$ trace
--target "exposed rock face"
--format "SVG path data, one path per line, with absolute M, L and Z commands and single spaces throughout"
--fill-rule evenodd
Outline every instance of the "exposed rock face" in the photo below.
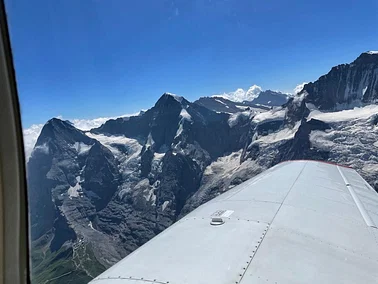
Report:
M 78 153 L 75 147 L 75 142 L 78 148 L 81 142 L 82 145 L 92 145 L 97 142 L 90 138 L 67 122 L 62 121 L 58 119 L 51 119 L 44 127 L 38 139 L 34 150 L 28 164 L 28 174 L 29 198 L 31 214 L 30 215 L 32 227 L 31 228 L 31 235 L 32 239 L 36 239 L 51 229 L 55 219 L 57 218 L 55 210 L 55 203 L 54 198 L 59 204 L 61 201 L 59 194 L 64 191 L 67 191 L 70 186 L 76 184 L 75 174 L 80 171 L 80 164 L 77 158 Z
M 320 110 L 328 110 L 341 109 L 358 105 L 362 103 L 367 103 L 376 102 L 378 98 L 378 53 L 365 52 L 361 54 L 357 59 L 350 64 L 344 64 L 333 67 L 329 73 L 320 77 L 317 81 L 305 85 L 303 91 L 300 93 L 306 92 L 308 93 L 307 102 L 315 104 Z
M 165 93 L 152 108 L 139 116 L 108 121 L 101 127 L 85 133 L 72 126 L 69 122 L 53 119 L 45 124 L 28 164 L 32 230 L 32 241 L 39 244 L 42 237 L 52 236 L 49 242 L 39 250 L 47 249 L 52 252 L 73 248 L 71 254 L 76 267 L 91 277 L 131 252 L 176 221 L 188 199 L 197 191 L 205 168 L 220 156 L 238 150 L 244 146 L 249 126 L 249 120 L 239 119 L 237 125 L 229 125 L 230 114 L 214 112 L 196 104 L 190 103 L 183 98 Z M 82 262 L 81 258 L 91 256 L 91 262 Z M 91 266 L 98 266 L 100 270 L 91 270 Z
M 92 278 L 143 244 L 177 220 L 201 204 L 283 160 L 302 159 L 327 160 L 355 167 L 377 189 L 378 167 L 378 125 L 378 107 L 373 105 L 357 110 L 330 113 L 322 113 L 316 109 L 333 109 L 342 105 L 375 103 L 376 97 L 376 58 L 363 54 L 351 64 L 338 66 L 314 83 L 307 84 L 302 92 L 280 107 L 262 110 L 248 106 L 243 109 L 233 106 L 238 112 L 218 112 L 200 103 L 203 99 L 193 103 L 175 95 L 164 94 L 153 107 L 138 116 L 109 120 L 100 127 L 85 133 L 77 129 L 68 122 L 53 118 L 44 126 L 28 164 L 28 174 L 32 247 L 34 247 L 33 260 L 34 282 L 38 283 L 68 273 L 58 281 L 80 283 Z M 359 87 L 367 85 L 366 91 L 359 97 Z M 222 105 L 228 104 L 227 100 L 222 100 Z

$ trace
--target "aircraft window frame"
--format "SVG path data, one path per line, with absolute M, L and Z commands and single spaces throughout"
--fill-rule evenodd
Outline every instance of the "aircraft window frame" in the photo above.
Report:
M 28 225 L 28 217 L 25 158 L 23 148 L 23 139 L 20 112 L 12 53 L 4 1 L 0 1 L 0 8 L 0 107 L 0 192 L 0 229 L 2 248 L 0 251 L 0 283 L 30 283 L 29 254 L 28 234 L 29 230 Z

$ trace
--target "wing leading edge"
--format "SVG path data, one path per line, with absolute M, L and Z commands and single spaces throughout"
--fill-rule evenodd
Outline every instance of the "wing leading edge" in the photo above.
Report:
M 378 235 L 376 225 L 378 221 L 378 194 L 352 169 L 314 161 L 292 161 L 282 163 L 247 181 L 199 207 L 106 271 L 91 281 L 91 283 L 132 283 L 136 284 L 149 283 L 181 284 L 256 283 L 375 283 L 378 278 Z

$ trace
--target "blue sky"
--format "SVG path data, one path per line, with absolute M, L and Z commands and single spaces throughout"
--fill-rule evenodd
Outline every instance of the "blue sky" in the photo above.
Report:
M 17 75 L 24 127 L 43 122 L 54 116 L 61 115 L 65 118 L 91 118 L 131 113 L 150 107 L 166 91 L 181 95 L 190 100 L 203 96 L 226 92 L 256 84 L 263 88 L 290 92 L 299 83 L 316 80 L 319 76 L 328 72 L 332 66 L 353 61 L 362 51 L 378 49 L 378 33 L 377 24 L 378 4 L 376 0 L 359 1 L 249 0 L 185 0 L 180 1 L 148 0 L 8 0 L 6 2 Z

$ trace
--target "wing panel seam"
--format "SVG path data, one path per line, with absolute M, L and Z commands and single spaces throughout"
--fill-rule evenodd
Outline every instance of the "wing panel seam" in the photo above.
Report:
M 125 280 L 136 281 L 140 281 L 149 283 L 166 284 L 170 282 L 168 281 L 166 281 L 164 282 L 156 280 L 157 279 L 151 280 L 142 278 L 130 277 L 114 277 L 108 276 L 110 277 L 102 278 L 96 278 L 91 281 L 114 280 Z
M 302 173 L 304 169 L 308 162 L 306 162 L 303 166 L 300 172 L 291 186 L 287 193 L 278 209 L 272 219 L 271 224 L 273 224 L 273 222 L 281 208 L 282 208 L 282 206 L 285 202 L 292 189 L 298 180 Z
M 237 284 L 240 283 L 243 279 L 244 276 L 252 262 L 256 254 L 264 239 L 270 227 L 268 224 L 262 235 L 260 238 L 260 241 L 258 241 L 258 245 L 255 248 L 252 255 L 251 254 L 250 259 L 251 260 L 247 261 L 247 265 L 243 271 L 244 272 L 240 274 L 240 278 L 239 281 L 234 282 Z
M 301 175 L 304 169 L 307 164 L 307 161 L 303 166 L 301 170 L 291 186 L 283 200 L 281 204 L 277 210 L 271 222 L 267 227 L 266 231 L 265 232 L 261 238 L 261 240 L 256 248 L 255 252 L 254 253 L 251 258 L 251 259 L 246 268 L 242 274 L 238 283 L 237 281 L 236 284 L 240 283 L 242 281 L 245 274 L 256 255 L 258 250 L 259 249 L 267 234 L 277 215 L 289 194 Z
M 337 166 L 337 168 L 341 176 L 345 183 L 345 185 L 349 191 L 349 192 L 353 199 L 357 207 L 365 222 L 367 226 L 375 228 L 377 228 L 375 224 L 372 220 L 359 198 L 357 194 L 355 192 L 353 186 L 349 183 L 347 179 L 341 170 L 339 166 Z
M 287 227 L 279 227 L 281 228 L 276 228 L 273 230 L 277 231 L 281 231 L 300 236 L 309 239 L 311 239 L 320 243 L 323 243 L 329 246 L 334 248 L 341 249 L 352 254 L 368 259 L 373 261 L 378 262 L 378 259 L 369 256 L 356 251 L 352 250 L 341 245 L 338 245 L 324 240 L 318 237 L 316 237 L 291 229 Z

